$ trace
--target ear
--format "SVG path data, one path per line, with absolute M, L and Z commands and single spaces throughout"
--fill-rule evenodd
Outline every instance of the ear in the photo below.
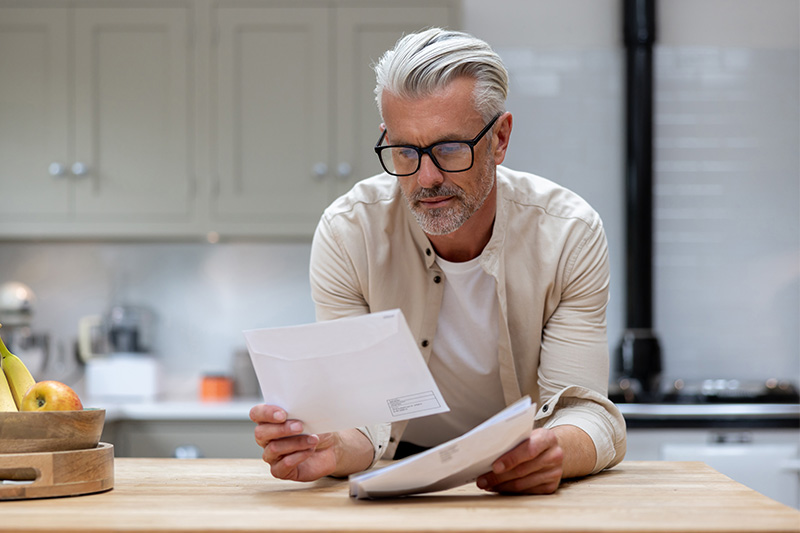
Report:
M 498 165 L 504 161 L 510 138 L 513 121 L 512 116 L 510 112 L 505 112 L 498 120 L 495 126 L 494 134 L 492 138 L 493 148 L 493 153 L 495 164 Z

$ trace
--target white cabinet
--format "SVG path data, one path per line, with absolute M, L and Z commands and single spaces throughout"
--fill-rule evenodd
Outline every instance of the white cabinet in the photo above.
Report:
M 143 238 L 202 237 L 213 231 L 225 236 L 310 237 L 323 209 L 356 181 L 380 171 L 372 149 L 380 121 L 374 104 L 372 63 L 403 34 L 433 25 L 458 26 L 458 1 L 315 0 L 287 2 L 278 0 L 76 0 L 72 2 L 0 0 L 0 198 L 0 238 Z
M 800 431 L 793 429 L 744 428 L 739 429 L 629 429 L 627 433 L 628 447 L 625 460 L 701 461 L 731 478 L 767 496 L 787 505 L 800 509 Z
M 213 190 L 211 201 L 211 227 L 221 233 L 244 233 L 309 236 L 313 231 L 324 207 L 359 180 L 381 171 L 372 148 L 379 133 L 380 120 L 374 101 L 374 74 L 370 66 L 402 35 L 430 25 L 455 25 L 455 12 L 451 3 L 431 2 L 426 5 L 330 3 L 326 6 L 297 3 L 293 7 L 226 3 L 216 6 L 212 21 L 217 36 L 212 61 L 214 100 Z
M 158 5 L 119 1 L 62 7 L 52 3 L 1 3 L 0 10 L 0 194 L 5 199 L 0 214 L 0 235 L 51 237 L 140 235 L 189 224 L 194 214 L 194 177 L 192 173 L 190 124 L 192 119 L 190 10 L 186 4 L 166 3 Z

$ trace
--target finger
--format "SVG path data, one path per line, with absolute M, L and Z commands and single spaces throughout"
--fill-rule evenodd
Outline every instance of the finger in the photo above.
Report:
M 497 474 L 501 474 L 512 470 L 518 466 L 537 459 L 542 454 L 558 447 L 558 443 L 551 431 L 544 430 L 534 430 L 528 438 L 510 451 L 498 458 L 492 465 L 492 471 Z
M 502 493 L 527 494 L 549 494 L 556 491 L 560 483 L 562 471 L 559 467 L 546 470 L 540 470 L 523 477 L 516 478 L 493 485 L 484 489 L 491 492 Z
M 295 420 L 290 420 L 281 424 L 275 423 L 259 423 L 254 430 L 255 439 L 259 446 L 263 448 L 272 441 L 301 434 L 303 431 L 303 426 L 302 422 Z
M 486 490 L 491 490 L 500 485 L 511 481 L 528 477 L 543 472 L 548 473 L 557 472 L 559 481 L 563 471 L 562 467 L 563 463 L 563 452 L 558 446 L 547 450 L 530 460 L 522 463 L 508 470 L 504 470 L 499 473 L 493 471 L 480 476 L 477 481 L 479 487 Z
M 296 481 L 302 481 L 300 470 L 302 463 L 311 457 L 314 452 L 313 448 L 293 453 L 282 457 L 280 460 L 269 464 L 271 465 L 270 472 L 275 478 Z
M 286 411 L 276 406 L 260 404 L 251 408 L 249 414 L 251 421 L 258 423 L 282 423 L 286 421 L 288 417 Z
M 273 466 L 282 461 L 287 457 L 300 452 L 309 451 L 314 451 L 320 439 L 315 435 L 303 435 L 299 436 L 272 440 L 264 447 L 263 459 Z

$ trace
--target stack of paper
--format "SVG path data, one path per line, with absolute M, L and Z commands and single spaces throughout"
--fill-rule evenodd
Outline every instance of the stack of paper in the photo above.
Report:
M 336 431 L 372 424 L 400 421 L 449 411 L 400 310 L 396 309 L 356 317 L 296 326 L 250 330 L 244 333 L 265 403 L 278 406 L 287 411 L 290 418 L 302 421 L 307 434 Z
M 351 476 L 349 480 L 351 496 L 359 499 L 391 497 L 444 490 L 472 482 L 479 476 L 490 471 L 492 462 L 526 439 L 532 431 L 536 405 L 531 403 L 530 397 L 526 396 L 462 436 L 383 468 Z

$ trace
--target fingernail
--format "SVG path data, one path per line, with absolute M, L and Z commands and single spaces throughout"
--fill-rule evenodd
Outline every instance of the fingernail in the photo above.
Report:
M 306 439 L 307 444 L 311 445 L 315 445 L 317 443 L 317 439 L 316 436 L 312 435 L 310 437 L 309 435 Z
M 493 472 L 498 474 L 502 473 L 506 470 L 506 466 L 504 462 L 500 461 L 499 461 L 494 464 L 493 468 Z
M 276 422 L 281 422 L 285 421 L 287 416 L 285 412 L 281 411 L 279 411 L 274 413 L 274 418 Z
M 477 486 L 482 489 L 485 489 L 488 485 L 488 483 L 486 479 L 484 478 L 479 478 L 477 481 Z
M 298 422 L 292 422 L 289 427 L 292 432 L 301 432 L 303 428 L 302 423 Z

